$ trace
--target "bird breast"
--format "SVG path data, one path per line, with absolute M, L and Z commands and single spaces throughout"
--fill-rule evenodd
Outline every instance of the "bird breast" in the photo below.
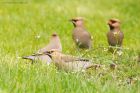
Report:
M 121 45 L 122 43 L 123 37 L 123 33 L 119 31 L 109 31 L 107 35 L 108 41 L 108 43 L 112 46 Z

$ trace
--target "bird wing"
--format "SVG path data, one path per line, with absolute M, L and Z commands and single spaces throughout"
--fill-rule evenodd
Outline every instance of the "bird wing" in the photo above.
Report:
M 89 60 L 87 59 L 75 57 L 76 56 L 62 54 L 61 57 L 61 59 L 65 62 L 70 62 L 74 61 L 72 62 L 80 61 L 85 62 L 89 62 Z
M 50 43 L 45 47 L 39 50 L 38 49 L 38 53 L 40 53 L 52 50 L 53 49 L 55 49 L 59 51 L 63 51 L 62 50 L 61 42 L 60 41 L 56 42 L 58 41 L 53 42 L 55 41 L 50 41 Z
M 81 38 L 82 40 L 82 38 L 91 39 L 90 33 L 87 31 L 85 30 L 87 29 L 81 28 L 75 28 L 73 31 L 73 39 L 77 39 Z
M 112 32 L 114 31 L 109 31 L 107 34 L 108 41 L 109 45 L 114 46 L 118 45 L 121 46 L 123 41 L 124 36 L 123 32 L 119 31 L 116 31 Z
M 68 61 L 70 62 L 65 62 L 57 63 L 56 66 L 60 67 L 58 68 L 66 71 L 74 71 L 78 72 L 76 71 L 81 71 L 85 70 L 93 65 L 91 62 L 79 61 Z
M 116 46 L 116 42 L 117 43 L 115 38 L 113 32 L 109 31 L 107 34 L 107 37 L 109 45 L 114 46 Z
M 121 45 L 122 45 L 123 40 L 124 36 L 123 32 L 120 31 L 119 33 L 119 37 L 118 44 Z

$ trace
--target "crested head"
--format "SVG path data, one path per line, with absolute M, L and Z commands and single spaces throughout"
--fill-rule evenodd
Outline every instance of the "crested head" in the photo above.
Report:
M 74 27 L 83 26 L 83 21 L 85 20 L 81 17 L 74 17 L 76 18 L 72 18 L 70 21 L 73 23 Z
M 58 33 L 53 33 L 52 36 L 53 37 L 59 36 L 56 34 Z
M 115 18 L 112 18 L 108 21 L 115 22 L 119 22 L 120 24 L 120 20 Z
M 60 41 L 60 39 L 58 35 L 59 34 L 53 33 L 51 36 L 50 40 L 52 40 L 50 41 L 54 43 Z
M 120 28 L 120 20 L 118 19 L 113 18 L 108 21 L 108 26 L 109 24 L 110 29 Z
M 56 55 L 61 54 L 61 50 L 60 52 L 58 49 L 52 49 L 43 53 L 47 55 L 51 58 Z
M 81 17 L 76 17 L 71 19 L 73 21 L 81 21 L 85 20 Z
M 61 51 L 62 51 L 62 47 L 60 37 L 55 33 L 54 32 L 51 36 L 50 41 L 49 45 L 50 43 L 50 48 L 48 49 L 55 49 Z

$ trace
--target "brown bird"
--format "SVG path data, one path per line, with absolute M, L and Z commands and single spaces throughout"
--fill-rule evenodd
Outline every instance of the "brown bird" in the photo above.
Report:
M 74 29 L 72 33 L 72 37 L 74 41 L 79 48 L 83 48 L 90 49 L 92 45 L 91 34 L 90 36 L 89 32 L 87 32 L 86 28 L 85 30 L 84 22 L 83 18 L 79 17 L 75 17 L 77 18 L 74 18 L 70 20 L 73 24 L 74 25 Z
M 40 61 L 46 64 L 50 64 L 52 61 L 52 60 L 48 55 L 42 54 L 36 53 L 38 54 L 29 55 L 31 56 L 25 56 L 21 58 L 26 59 L 33 61 L 31 62 L 33 63 L 35 61 Z
M 21 57 L 24 59 L 28 59 L 34 61 L 35 61 L 39 60 L 48 64 L 51 63 L 52 60 L 51 59 L 49 56 L 44 54 L 44 52 L 46 52 L 52 50 L 62 51 L 62 48 L 61 43 L 59 37 L 55 32 L 54 35 L 53 33 L 50 39 L 50 42 L 49 43 L 46 47 L 39 50 L 38 51 L 38 52 L 32 55 L 28 56 Z
M 57 51 L 49 51 L 45 53 L 46 55 L 51 56 L 49 57 L 53 59 L 52 60 L 56 66 L 57 67 L 59 67 L 57 68 L 65 71 L 72 71 L 76 72 L 81 71 L 85 71 L 87 69 L 92 68 L 90 67 L 94 68 L 92 67 L 96 68 L 97 66 L 98 65 L 94 64 L 87 59 L 79 58 L 78 58 L 74 56 L 62 54 L 61 52 Z
M 38 49 L 38 53 L 41 53 L 52 50 L 53 49 L 60 51 L 62 51 L 62 47 L 61 42 L 59 36 L 55 33 L 53 34 L 51 35 L 53 36 L 51 36 L 49 44 L 45 47 L 39 50 Z
M 122 31 L 121 33 L 120 25 L 120 21 L 117 19 L 110 19 L 108 22 L 108 23 L 110 30 L 107 34 L 107 36 L 108 42 L 110 47 L 111 45 L 111 48 L 109 48 L 109 51 L 113 53 L 116 53 L 116 49 L 118 51 L 122 52 L 120 51 L 121 49 L 121 48 L 123 41 L 124 35 Z M 115 48 L 116 46 L 117 48 L 118 49 Z
M 121 32 L 120 25 L 120 21 L 117 19 L 110 19 L 108 22 L 109 28 L 110 26 L 110 30 L 107 34 L 107 37 L 109 45 L 112 46 L 116 46 L 121 47 L 122 45 L 123 40 L 124 36 L 123 32 Z

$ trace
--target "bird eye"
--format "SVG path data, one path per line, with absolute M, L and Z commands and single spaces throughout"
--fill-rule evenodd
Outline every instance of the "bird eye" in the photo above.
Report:
M 79 21 L 75 19 L 71 20 L 75 22 L 77 21 Z
M 53 53 L 55 51 L 48 51 L 49 54 Z
M 44 52 L 46 54 L 50 54 L 54 52 L 52 51 L 48 51 Z

